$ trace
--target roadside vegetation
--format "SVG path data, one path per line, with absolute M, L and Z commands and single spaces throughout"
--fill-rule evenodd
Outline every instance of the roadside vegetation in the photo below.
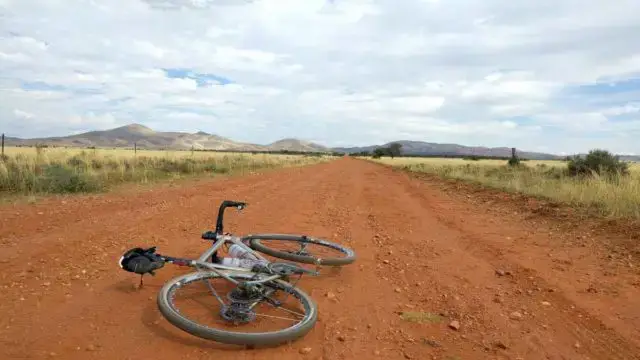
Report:
M 564 161 L 540 161 L 519 159 L 515 156 L 508 160 L 437 158 L 396 157 L 395 159 L 382 157 L 374 160 L 381 163 L 398 167 L 411 171 L 434 174 L 444 178 L 458 179 L 476 183 L 489 187 L 545 198 L 559 202 L 595 208 L 604 215 L 619 218 L 631 218 L 640 219 L 640 164 L 623 162 L 609 152 L 602 150 L 592 150 L 586 156 L 568 158 Z
M 149 183 L 162 180 L 181 178 L 191 176 L 213 176 L 223 174 L 243 174 L 261 170 L 312 164 L 328 160 L 330 157 L 317 154 L 309 155 L 230 153 L 175 151 L 128 150 L 27 147 L 7 148 L 4 158 L 0 160 L 0 195 L 17 194 L 54 194 L 103 191 L 114 185 L 130 182 L 137 183 Z

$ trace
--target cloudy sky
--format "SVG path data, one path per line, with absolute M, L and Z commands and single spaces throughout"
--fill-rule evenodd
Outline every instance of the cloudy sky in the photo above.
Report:
M 515 146 L 524 150 L 571 153 L 598 147 L 621 153 L 640 153 L 640 0 L 623 0 L 181 0 L 0 0 L 0 132 L 22 137 L 53 136 L 138 123 L 163 131 L 206 131 L 241 141 L 267 143 L 286 137 L 296 137 L 332 146 L 363 145 L 403 139 L 491 146 Z

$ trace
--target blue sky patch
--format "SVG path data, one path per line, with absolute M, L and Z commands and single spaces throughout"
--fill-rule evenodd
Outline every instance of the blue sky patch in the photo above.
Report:
M 630 78 L 632 79 L 614 82 L 601 82 L 573 87 L 566 89 L 568 92 L 581 95 L 606 95 L 640 90 L 640 78 Z
M 64 91 L 68 89 L 65 87 L 60 85 L 50 84 L 40 81 L 33 82 L 22 82 L 21 88 L 28 91 Z
M 194 79 L 199 87 L 203 87 L 215 85 L 225 85 L 233 83 L 233 81 L 227 78 L 213 74 L 202 73 L 198 73 L 189 69 L 177 68 L 168 68 L 163 70 L 168 78 Z

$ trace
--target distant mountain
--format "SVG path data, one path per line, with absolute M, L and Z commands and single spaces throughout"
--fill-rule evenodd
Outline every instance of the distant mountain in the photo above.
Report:
M 626 161 L 639 162 L 640 162 L 640 156 L 636 155 L 623 155 L 619 156 L 620 160 Z
M 505 147 L 492 148 L 484 147 L 472 147 L 455 144 L 445 144 L 403 140 L 394 142 L 402 144 L 402 153 L 407 155 L 448 156 L 468 156 L 507 157 L 511 156 L 511 148 Z M 551 160 L 562 159 L 563 157 L 556 155 L 543 153 L 531 152 L 517 150 L 517 153 L 520 158 L 544 160 Z M 388 146 L 392 142 L 381 145 L 376 145 L 360 147 L 338 148 L 333 148 L 334 151 L 346 153 L 356 153 L 365 151 L 372 152 L 375 148 Z
M 272 150 L 284 150 L 297 151 L 320 152 L 330 152 L 331 149 L 321 145 L 310 142 L 299 140 L 298 139 L 287 138 L 275 142 L 267 146 Z
M 619 159 L 623 161 L 638 162 L 640 162 L 640 156 L 638 155 L 618 155 Z M 586 153 L 582 153 L 575 156 L 581 157 L 583 158 L 587 156 L 587 154 Z
M 135 143 L 138 148 L 147 149 L 178 149 L 187 150 L 192 148 L 200 150 L 253 151 L 281 151 L 285 150 L 299 152 L 327 152 L 354 153 L 366 151 L 371 153 L 375 148 L 387 146 L 392 143 L 359 147 L 348 147 L 330 148 L 314 143 L 297 139 L 287 138 L 265 145 L 237 142 L 227 138 L 201 131 L 195 133 L 175 132 L 159 132 L 139 124 L 131 124 L 109 130 L 88 132 L 71 136 L 28 139 L 21 139 L 8 136 L 5 140 L 7 146 L 45 144 L 56 146 L 85 147 L 125 147 L 132 148 Z M 461 156 L 508 157 L 512 154 L 510 147 L 473 147 L 454 144 L 445 144 L 402 140 L 397 142 L 402 144 L 402 153 L 409 155 L 442 156 Z M 522 151 L 518 150 L 518 156 L 527 159 L 551 160 L 562 159 L 563 156 L 543 153 Z M 619 158 L 628 161 L 640 161 L 640 156 L 634 156 L 624 155 Z
M 101 131 L 92 131 L 80 134 L 63 137 L 58 137 L 27 139 L 6 138 L 7 145 L 25 145 L 46 144 L 55 146 L 98 147 L 131 147 L 135 144 L 138 148 L 151 149 L 196 149 L 201 150 L 264 151 L 281 150 L 318 152 L 330 150 L 325 147 L 296 139 L 284 139 L 269 145 L 262 145 L 237 142 L 230 139 L 200 131 L 196 133 L 170 132 L 158 132 L 139 124 L 133 124 L 113 129 Z

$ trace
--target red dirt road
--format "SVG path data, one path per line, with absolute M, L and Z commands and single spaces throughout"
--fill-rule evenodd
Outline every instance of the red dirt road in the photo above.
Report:
M 46 200 L 36 204 L 6 205 L 0 208 L 0 288 L 0 359 L 227 359 L 640 359 L 640 275 L 636 266 L 639 253 L 611 253 L 602 246 L 596 234 L 581 237 L 558 230 L 552 222 L 520 212 L 505 220 L 505 209 L 456 194 L 444 192 L 438 184 L 423 181 L 401 172 L 360 160 L 342 159 L 330 163 L 275 171 L 260 175 L 204 181 L 98 195 Z M 136 291 L 137 277 L 121 270 L 116 263 L 123 251 L 134 246 L 158 245 L 158 252 L 181 256 L 198 256 L 208 245 L 199 238 L 202 231 L 212 229 L 218 205 L 224 199 L 243 200 L 251 204 L 241 215 L 231 210 L 226 218 L 227 230 L 238 234 L 274 232 L 311 234 L 350 245 L 358 254 L 357 262 L 336 272 L 326 268 L 321 277 L 303 279 L 301 285 L 319 304 L 319 321 L 308 335 L 293 343 L 275 348 L 250 350 L 220 345 L 194 337 L 170 325 L 158 312 L 155 295 L 164 282 L 186 270 L 168 266 L 155 277 L 146 277 L 144 288 Z M 400 318 L 401 311 L 422 311 L 445 315 L 442 322 L 413 323 Z M 452 320 L 460 322 L 458 331 L 447 327 Z M 328 291 L 335 293 L 338 302 L 324 296 Z M 301 355 L 300 349 L 309 347 L 312 352 Z

